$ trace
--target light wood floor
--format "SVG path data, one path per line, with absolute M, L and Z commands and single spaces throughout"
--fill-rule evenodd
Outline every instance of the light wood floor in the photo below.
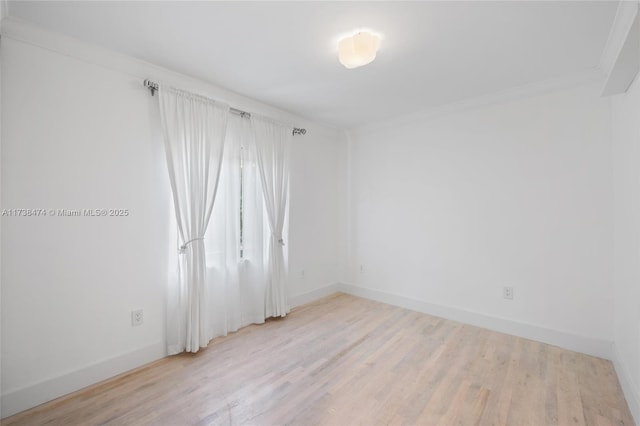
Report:
M 217 339 L 205 350 L 197 354 L 171 357 L 4 420 L 2 425 L 128 425 L 132 424 L 173 425 L 237 424 L 284 425 L 426 424 L 547 425 L 634 425 L 611 363 L 605 360 L 518 338 L 343 294 L 338 294 L 294 310 L 286 319 L 272 320 L 261 326 L 251 326 L 225 338 Z

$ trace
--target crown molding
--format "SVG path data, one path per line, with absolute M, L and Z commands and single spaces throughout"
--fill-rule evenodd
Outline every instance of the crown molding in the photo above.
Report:
M 143 86 L 144 79 L 159 81 L 216 99 L 223 101 L 241 110 L 271 117 L 279 121 L 295 123 L 295 127 L 305 127 L 309 132 L 301 141 L 314 139 L 315 137 L 336 139 L 339 132 L 336 128 L 262 102 L 207 81 L 166 68 L 92 43 L 47 29 L 28 21 L 11 16 L 3 20 L 1 31 L 2 37 L 73 58 L 80 61 L 132 76 L 140 80 L 140 92 L 148 92 Z
M 398 117 L 366 125 L 352 129 L 354 133 L 365 134 L 396 126 L 400 126 L 417 122 L 424 122 L 442 116 L 504 103 L 547 93 L 593 84 L 601 84 L 605 76 L 600 68 L 594 68 L 586 71 L 527 84 L 488 94 L 470 98 Z

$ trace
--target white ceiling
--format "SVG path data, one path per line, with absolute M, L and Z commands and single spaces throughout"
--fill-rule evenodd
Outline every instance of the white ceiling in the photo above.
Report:
M 8 14 L 43 26 L 204 80 L 317 121 L 341 128 L 349 128 L 531 83 L 590 70 L 598 66 L 617 8 L 617 1 L 404 2 L 170 2 L 164 1 L 112 2 L 11 1 Z M 368 66 L 348 71 L 337 62 L 336 47 L 339 36 L 363 27 L 375 30 L 383 36 L 378 58 Z

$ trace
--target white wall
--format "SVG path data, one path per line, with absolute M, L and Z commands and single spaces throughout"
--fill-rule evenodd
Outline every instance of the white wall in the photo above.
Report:
M 613 126 L 614 214 L 614 321 L 613 327 L 614 351 L 614 363 L 630 408 L 637 422 L 640 422 L 640 82 L 636 76 L 636 80 L 627 93 L 613 98 L 612 105 Z
M 338 195 L 338 189 L 340 185 L 341 155 L 342 140 L 340 135 L 335 132 L 324 134 L 317 129 L 303 137 L 296 137 L 292 150 L 292 163 L 290 183 L 291 203 L 290 207 L 289 280 L 290 296 L 294 305 L 306 302 L 319 296 L 316 291 L 329 284 L 336 284 L 338 280 L 339 254 L 339 235 L 338 222 L 341 211 Z M 328 294 L 336 289 L 332 287 L 322 290 L 324 294 Z
M 290 295 L 298 297 L 336 283 L 338 263 L 338 200 L 336 196 L 339 135 L 334 131 L 205 83 L 12 20 L 2 28 L 2 204 L 4 208 L 80 209 L 85 208 L 126 208 L 132 213 L 127 218 L 55 217 L 2 217 L 2 380 L 3 412 L 5 416 L 163 356 L 164 293 L 166 282 L 169 211 L 167 207 L 170 195 L 159 130 L 157 102 L 141 84 L 145 77 L 160 80 L 229 102 L 234 107 L 269 115 L 308 128 L 307 136 L 296 138 L 292 155 L 290 249 L 292 271 L 306 270 L 304 280 L 292 273 Z M 131 328 L 130 310 L 144 308 L 144 326 Z M 322 203 L 315 202 L 316 194 L 322 198 Z
M 430 118 L 417 118 L 353 132 L 346 142 L 338 132 L 205 83 L 12 20 L 2 28 L 2 208 L 129 208 L 129 218 L 2 218 L 2 415 L 7 415 L 162 356 L 167 232 L 169 195 L 160 142 L 156 101 L 140 84 L 144 77 L 163 80 L 308 129 L 307 135 L 294 141 L 291 187 L 290 293 L 295 305 L 336 288 L 608 357 L 608 342 L 615 339 L 617 367 L 626 369 L 622 380 L 637 398 L 640 381 L 640 315 L 637 308 L 639 235 L 637 187 L 640 177 L 634 162 L 638 156 L 638 83 L 628 96 L 614 98 L 614 160 L 612 169 L 610 103 L 591 85 Z M 130 310 L 144 308 L 145 325 L 130 327 Z M 610 283 L 614 265 L 613 187 L 615 191 L 615 301 Z M 506 302 L 500 294 L 504 285 L 515 287 L 515 300 Z M 344 286 L 335 287 L 339 272 Z
M 609 100 L 599 98 L 598 87 L 589 85 L 444 115 L 406 120 L 353 132 L 350 151 L 351 195 L 351 246 L 347 291 L 402 304 L 433 313 L 607 357 L 612 339 L 612 179 Z M 502 299 L 502 286 L 514 286 L 515 300 Z

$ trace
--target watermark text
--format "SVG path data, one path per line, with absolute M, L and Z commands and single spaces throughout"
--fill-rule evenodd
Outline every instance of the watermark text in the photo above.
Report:
M 111 208 L 101 208 L 93 209 L 89 208 L 75 209 L 53 208 L 32 208 L 28 209 L 18 208 L 12 208 L 8 209 L 2 209 L 1 214 L 2 217 L 125 217 L 130 216 L 130 210 L 122 208 L 115 209 Z

